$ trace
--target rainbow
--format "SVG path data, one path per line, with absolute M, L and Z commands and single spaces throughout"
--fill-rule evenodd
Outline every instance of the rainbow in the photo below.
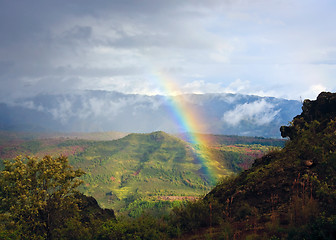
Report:
M 181 93 L 179 86 L 176 83 L 175 79 L 174 79 L 166 73 L 158 72 L 154 74 L 158 80 L 159 78 L 159 83 L 165 94 L 170 98 L 171 102 L 170 109 L 175 120 L 180 127 L 182 131 L 193 145 L 192 149 L 196 157 L 196 159 L 201 165 L 201 171 L 204 176 L 208 182 L 214 184 L 216 180 L 216 175 L 211 164 L 211 155 L 212 155 L 207 146 L 209 146 L 207 139 L 203 135 L 197 133 L 206 133 L 206 126 L 201 114 L 189 104 Z

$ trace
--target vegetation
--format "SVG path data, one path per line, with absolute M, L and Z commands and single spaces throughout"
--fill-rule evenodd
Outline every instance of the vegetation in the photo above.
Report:
M 290 126 L 280 128 L 284 137 L 289 136 L 290 140 L 283 149 L 274 151 L 256 160 L 251 168 L 236 176 L 224 179 L 204 198 L 188 205 L 174 210 L 171 219 L 175 219 L 176 225 L 186 234 L 184 238 L 197 239 L 203 239 L 207 237 L 214 239 L 335 239 L 336 233 L 336 177 L 336 94 L 322 93 L 316 101 L 305 101 L 302 114 L 294 118 Z M 202 229 L 202 235 L 198 232 Z M 198 233 L 196 235 L 189 232 Z
M 68 138 L 56 138 L 40 139 L 40 136 L 14 136 L 10 135 L 6 141 L 4 132 L 0 149 L 0 158 L 5 159 L 14 158 L 17 154 L 32 155 L 41 158 L 46 155 L 57 156 L 61 154 L 68 156 L 70 162 L 74 167 L 83 169 L 87 173 L 80 178 L 86 182 L 78 190 L 87 195 L 94 196 L 102 207 L 114 209 L 119 213 L 135 216 L 147 210 L 146 206 L 159 207 L 163 206 L 166 210 L 156 208 L 158 212 L 169 210 L 172 206 L 172 201 L 180 202 L 184 199 L 194 199 L 210 191 L 214 185 L 202 171 L 206 166 L 211 170 L 212 175 L 218 179 L 241 171 L 250 167 L 256 157 L 262 156 L 271 149 L 265 142 L 272 143 L 273 139 L 261 139 L 265 144 L 246 144 L 246 142 L 260 142 L 258 138 L 243 137 L 242 144 L 238 141 L 236 136 L 231 142 L 238 142 L 238 144 L 222 145 L 217 141 L 211 142 L 215 145 L 207 146 L 207 152 L 211 153 L 211 161 L 208 160 L 206 165 L 198 159 L 192 149 L 199 151 L 199 149 L 175 137 L 162 132 L 157 132 L 149 134 L 131 134 L 123 138 L 112 141 L 97 141 L 76 139 L 78 134 Z M 105 135 L 91 134 L 83 136 L 87 139 L 93 136 L 101 140 Z M 137 206 L 137 210 L 133 210 L 138 202 L 147 202 Z M 210 159 L 210 156 L 202 156 L 206 159 Z M 225 137 L 228 141 L 232 137 Z M 159 204 L 165 200 L 166 204 Z
M 62 156 L 58 158 L 54 159 L 49 156 L 45 156 L 40 162 L 35 158 L 28 157 L 25 159 L 19 156 L 13 162 L 5 161 L 4 163 L 5 167 L 0 176 L 0 194 L 1 217 L 7 228 L 15 230 L 15 233 L 24 239 L 29 238 L 35 239 L 39 236 L 49 239 L 56 238 L 58 230 L 64 227 L 63 224 L 68 220 L 73 218 L 78 210 L 77 199 L 75 198 L 76 188 L 83 182 L 78 179 L 83 173 L 81 170 L 73 170 L 68 163 L 67 158 Z
M 23 158 L 20 156 L 13 161 L 5 161 L 5 168 L 0 173 L 0 218 L 1 222 L 0 231 L 0 239 L 82 239 L 91 238 L 103 221 L 112 221 L 116 219 L 112 210 L 104 210 L 99 207 L 95 199 L 80 194 L 77 189 L 82 182 L 79 178 L 84 172 L 80 170 L 75 170 L 69 165 L 67 157 L 61 156 L 57 158 L 46 156 L 40 160 L 30 157 Z
M 336 152 L 336 94 L 321 93 L 316 102 L 305 101 L 302 115 L 296 116 L 290 126 L 280 128 L 284 137 L 288 136 L 290 140 L 283 149 L 276 149 L 255 160 L 251 168 L 240 173 L 224 178 L 205 196 L 191 201 L 174 201 L 179 199 L 160 196 L 160 190 L 154 195 L 143 198 L 140 191 L 125 198 L 128 203 L 120 210 L 127 212 L 129 216 L 120 216 L 116 220 L 113 211 L 100 209 L 94 198 L 78 194 L 75 190 L 80 184 L 78 178 L 84 173 L 79 170 L 73 170 L 69 165 L 66 157 L 53 158 L 46 156 L 41 161 L 28 157 L 24 160 L 20 157 L 13 162 L 5 162 L 5 169 L 0 173 L 1 199 L 0 218 L 3 223 L 0 228 L 0 238 L 11 239 L 164 239 L 320 239 L 335 239 L 336 233 Z M 135 177 L 132 181 L 145 170 L 158 179 L 165 171 L 159 172 L 154 167 L 147 169 L 146 164 L 154 160 L 154 156 L 158 155 L 165 159 L 165 165 L 187 164 L 179 155 L 183 152 L 172 138 L 161 133 L 143 135 L 147 140 L 138 147 L 132 143 L 136 142 L 140 135 L 130 135 L 117 143 L 125 149 L 131 159 L 137 154 L 141 159 L 132 171 L 141 168 L 137 175 L 125 175 L 129 179 L 121 177 L 120 188 L 126 187 L 130 178 Z M 91 157 L 86 160 L 96 163 L 92 172 L 99 167 L 99 163 L 110 162 L 109 158 L 94 158 L 94 149 L 89 146 L 81 153 Z M 105 152 L 107 156 L 113 155 L 117 160 L 118 152 L 122 150 L 111 147 L 109 142 L 103 142 L 99 152 Z M 167 149 L 174 149 L 173 156 L 166 153 Z M 216 156 L 222 156 L 220 146 Z M 231 147 L 236 151 L 243 145 Z M 61 146 L 66 147 L 73 144 L 68 142 Z M 150 209 L 162 209 L 159 213 Z M 164 207 L 172 210 L 164 211 Z M 160 200 L 158 196 L 162 197 L 165 201 Z
M 282 139 L 275 138 L 253 137 L 243 136 L 231 135 L 227 135 L 205 134 L 195 134 L 197 137 L 203 139 L 212 146 L 221 145 L 235 145 L 239 144 L 248 145 L 258 145 L 267 146 L 274 147 L 272 146 L 279 147 L 284 147 L 286 140 Z M 190 140 L 186 134 L 179 134 L 176 136 L 185 141 L 190 142 Z

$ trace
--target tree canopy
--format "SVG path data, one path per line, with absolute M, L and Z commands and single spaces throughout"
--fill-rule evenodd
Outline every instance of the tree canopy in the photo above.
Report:
M 59 231 L 69 219 L 75 218 L 78 213 L 78 198 L 76 198 L 77 188 L 82 182 L 79 178 L 85 173 L 80 170 L 75 170 L 69 165 L 67 157 L 63 156 L 56 158 L 47 155 L 40 160 L 34 157 L 25 157 L 19 156 L 13 161 L 4 161 L 4 170 L 0 172 L 0 218 L 4 224 L 2 227 L 8 230 L 0 229 L 1 234 L 9 234 L 8 229 L 12 229 L 12 234 L 14 234 L 22 239 L 56 239 Z

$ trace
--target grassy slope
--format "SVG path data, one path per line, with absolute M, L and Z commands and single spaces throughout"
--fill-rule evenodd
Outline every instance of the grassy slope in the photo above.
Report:
M 70 158 L 71 162 L 85 171 L 90 173 L 83 178 L 86 184 L 84 191 L 86 194 L 95 196 L 98 200 L 106 206 L 117 204 L 123 199 L 127 198 L 130 199 L 135 195 L 145 196 L 158 195 L 193 195 L 203 193 L 210 188 L 197 173 L 198 169 L 202 166 L 195 164 L 191 152 L 187 150 L 186 144 L 180 140 L 174 138 L 161 132 L 150 134 L 132 134 L 122 139 L 112 142 L 103 142 L 89 146 L 82 154 Z
M 194 159 L 195 155 L 190 151 L 193 146 L 175 137 L 162 132 L 157 132 L 150 134 L 131 134 L 123 138 L 112 141 L 93 141 L 76 139 L 79 135 L 72 135 L 68 137 L 57 135 L 51 138 L 45 139 L 23 135 L 12 135 L 6 139 L 5 134 L 1 136 L 0 159 L 10 159 L 19 154 L 41 157 L 47 154 L 54 156 L 61 154 L 69 156 L 70 163 L 76 167 L 80 167 L 87 173 L 84 177 L 85 184 L 81 189 L 85 194 L 94 196 L 103 207 L 111 207 L 117 210 L 136 200 L 141 199 L 145 201 L 159 199 L 180 200 L 184 197 L 196 197 L 206 193 L 210 190 L 213 184 L 209 182 L 206 176 L 202 175 L 202 163 Z M 237 144 L 235 145 L 224 145 L 208 146 L 212 154 L 211 171 L 215 173 L 218 178 L 222 176 L 229 175 L 251 165 L 252 159 L 263 154 L 268 151 L 268 147 L 257 145 Z M 95 134 L 95 139 L 101 139 L 107 134 L 100 134 Z M 88 139 L 88 135 L 84 135 L 84 139 Z M 171 196 L 181 196 L 176 198 Z

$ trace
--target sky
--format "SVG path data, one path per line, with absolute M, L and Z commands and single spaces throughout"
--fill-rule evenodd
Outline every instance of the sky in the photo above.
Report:
M 84 90 L 103 90 L 145 95 L 192 93 L 235 93 L 277 97 L 297 100 L 309 98 L 314 100 L 321 91 L 336 92 L 336 33 L 335 29 L 336 17 L 336 1 L 332 0 L 156 0 L 56 0 L 0 0 L 0 101 L 32 96 L 42 93 L 65 93 Z M 162 74 L 168 76 L 179 88 L 178 92 L 170 92 L 165 89 L 160 78 Z

